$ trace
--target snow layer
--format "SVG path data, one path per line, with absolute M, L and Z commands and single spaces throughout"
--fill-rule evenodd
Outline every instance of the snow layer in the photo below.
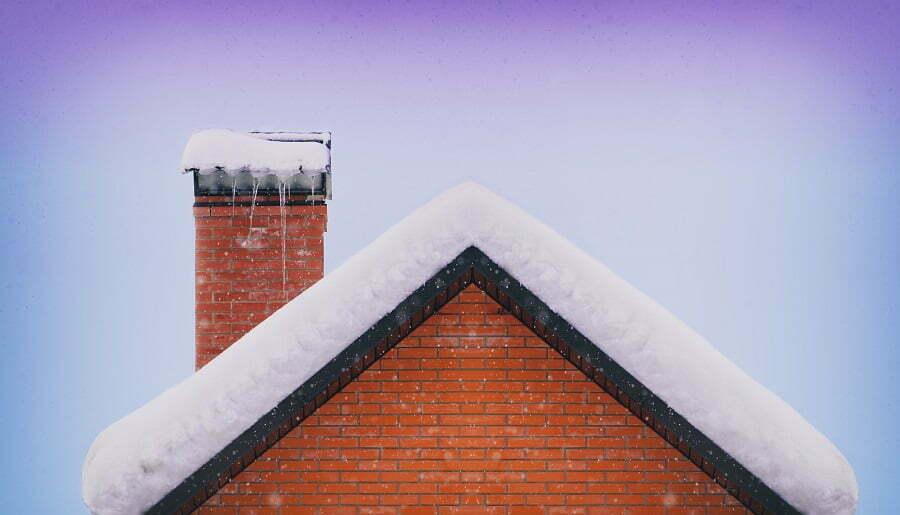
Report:
M 83 499 L 96 514 L 136 514 L 150 507 L 308 378 L 469 245 L 477 246 L 687 419 L 799 510 L 817 514 L 853 513 L 859 493 L 854 472 L 837 448 L 781 399 L 753 380 L 673 315 L 559 235 L 512 204 L 476 184 L 467 183 L 447 191 L 411 214 L 335 271 L 283 307 L 198 372 L 100 433 L 89 451 L 83 467 Z
M 325 143 L 317 141 L 304 141 L 313 135 L 308 133 L 241 133 L 226 129 L 209 129 L 195 133 L 190 139 L 183 153 L 182 166 L 185 171 L 197 170 L 202 174 L 209 174 L 222 171 L 230 175 L 249 171 L 253 176 L 274 175 L 284 178 L 299 174 L 314 175 L 327 171 L 330 166 L 330 149 Z M 315 135 L 328 141 L 331 137 L 325 133 Z

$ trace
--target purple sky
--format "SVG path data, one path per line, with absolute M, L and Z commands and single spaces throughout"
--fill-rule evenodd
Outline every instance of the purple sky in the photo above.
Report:
M 182 149 L 192 131 L 203 128 L 334 131 L 335 193 L 326 241 L 326 266 L 330 271 L 431 195 L 472 178 L 522 206 L 666 306 L 762 383 L 793 405 L 844 452 L 860 477 L 862 514 L 900 511 L 893 487 L 900 480 L 898 414 L 900 243 L 900 4 L 890 2 L 796 3 L 725 2 L 497 3 L 254 2 L 134 3 L 5 1 L 0 7 L 0 152 L 8 168 L 0 210 L 5 244 L 0 315 L 7 330 L 0 399 L 5 413 L 0 449 L 15 473 L 0 484 L 10 512 L 72 512 L 80 509 L 80 465 L 96 433 L 191 372 L 193 341 L 191 180 L 177 173 Z

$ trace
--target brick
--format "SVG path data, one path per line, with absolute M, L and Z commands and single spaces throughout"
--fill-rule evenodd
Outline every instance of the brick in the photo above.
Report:
M 507 328 L 504 326 L 469 326 L 460 325 L 456 326 L 438 326 L 438 334 L 442 336 L 502 336 L 507 334 Z
M 501 515 L 505 514 L 505 507 L 497 506 L 441 506 L 439 513 L 441 515 Z
M 497 425 L 504 424 L 506 417 L 502 415 L 442 415 L 438 418 L 441 424 L 452 425 Z
M 540 415 L 510 415 L 506 417 L 509 424 L 514 425 L 544 425 L 547 421 L 547 417 Z
M 398 483 L 397 487 L 398 493 L 413 494 L 425 494 L 436 493 L 438 484 L 434 483 Z
M 400 508 L 400 515 L 434 515 L 434 508 L 427 506 L 405 506 Z

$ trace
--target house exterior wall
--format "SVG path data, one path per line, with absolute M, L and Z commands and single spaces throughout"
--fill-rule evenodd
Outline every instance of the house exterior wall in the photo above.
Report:
M 741 504 L 637 418 L 478 289 L 471 285 L 211 497 L 198 512 L 208 514 L 270 514 L 381 513 L 388 514 L 479 513 L 511 515 L 564 513 L 607 514 L 699 514 L 746 513 Z
M 230 197 L 199 197 L 195 198 L 196 260 L 195 272 L 196 316 L 195 324 L 196 338 L 195 368 L 200 368 L 280 307 L 324 276 L 324 234 L 327 222 L 327 206 L 321 203 L 317 205 L 288 205 L 284 207 L 285 238 L 282 242 L 282 220 L 278 197 L 259 196 L 251 217 L 251 197 L 235 197 L 236 206 L 202 206 L 197 204 L 230 202 Z M 303 202 L 307 197 L 297 195 L 288 197 L 288 201 Z

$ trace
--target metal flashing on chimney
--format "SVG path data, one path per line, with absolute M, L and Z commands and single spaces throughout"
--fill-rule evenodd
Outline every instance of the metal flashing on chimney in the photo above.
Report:
M 233 194 L 240 195 L 249 195 L 253 193 L 254 179 L 260 183 L 256 193 L 260 196 L 279 196 L 280 179 L 272 174 L 256 178 L 249 172 L 243 172 L 233 175 L 222 172 L 211 174 L 203 174 L 193 171 L 195 196 L 224 196 L 229 197 Z M 322 196 L 326 200 L 332 200 L 331 171 L 315 175 L 293 175 L 284 182 L 292 195 L 310 195 Z

